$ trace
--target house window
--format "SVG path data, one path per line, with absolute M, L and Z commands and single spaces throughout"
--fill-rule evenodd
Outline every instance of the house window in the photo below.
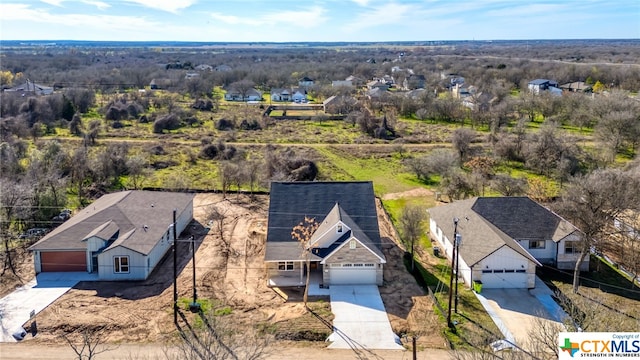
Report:
M 337 233 L 341 233 L 343 232 L 343 228 L 342 224 L 338 224 L 336 229 Z
M 355 240 L 351 240 L 349 244 L 349 248 L 352 249 L 356 249 L 356 242 Z
M 529 243 L 529 249 L 544 249 L 545 247 L 545 241 L 543 240 L 530 240 Z
M 293 271 L 294 269 L 294 263 L 290 261 L 286 261 L 282 262 L 278 262 L 278 270 L 281 271 Z
M 117 273 L 129 273 L 129 256 L 115 256 L 114 259 L 114 272 Z
M 355 266 L 353 267 L 364 267 L 364 264 L 358 263 L 353 265 Z
M 366 267 L 375 267 L 375 264 L 371 263 L 368 263 L 363 265 Z
M 575 254 L 579 253 L 579 251 L 577 242 L 573 241 L 571 242 L 565 242 L 565 254 Z

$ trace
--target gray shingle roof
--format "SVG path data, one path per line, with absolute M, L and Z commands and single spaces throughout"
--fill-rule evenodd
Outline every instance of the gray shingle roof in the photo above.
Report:
M 429 209 L 430 216 L 438 225 L 449 239 L 453 239 L 454 227 L 454 218 L 458 218 L 458 232 L 462 237 L 462 243 L 460 247 L 460 255 L 470 267 L 477 263 L 502 247 L 507 246 L 533 262 L 539 263 L 532 255 L 519 245 L 515 238 L 506 233 L 502 228 L 512 231 L 512 234 L 525 234 L 525 230 L 518 230 L 519 226 L 529 229 L 549 227 L 551 223 L 540 223 L 530 227 L 528 223 L 529 219 L 519 214 L 525 214 L 527 209 L 534 208 L 533 204 L 547 211 L 528 198 L 497 197 L 499 198 L 475 198 L 459 201 L 449 204 Z M 485 215 L 497 220 L 497 224 L 492 223 Z M 544 229 L 544 233 L 549 233 L 549 229 Z M 558 226 L 554 226 L 553 233 Z M 524 207 L 520 210 L 518 206 Z
M 193 200 L 194 194 L 165 192 L 143 191 L 125 191 L 105 195 L 100 198 L 90 205 L 79 211 L 70 219 L 52 231 L 35 244 L 31 246 L 29 250 L 86 250 L 86 244 L 84 240 L 91 236 L 98 236 L 102 238 L 116 234 L 120 237 L 115 241 L 120 245 L 143 254 L 148 254 L 173 222 L 173 208 L 178 209 L 178 213 L 185 209 Z
M 271 186 L 266 250 L 265 259 L 271 261 L 286 255 L 287 250 L 292 256 L 294 247 L 297 251 L 296 258 L 300 257 L 302 252 L 296 240 L 292 239 L 291 230 L 307 216 L 313 218 L 322 225 L 325 219 L 333 224 L 341 219 L 351 230 L 352 234 L 383 259 L 381 249 L 379 230 L 372 182 L 273 182 Z

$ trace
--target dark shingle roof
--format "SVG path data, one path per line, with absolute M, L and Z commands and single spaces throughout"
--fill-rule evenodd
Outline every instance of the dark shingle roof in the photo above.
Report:
M 294 246 L 300 254 L 299 244 L 291 236 L 291 230 L 303 220 L 305 216 L 314 218 L 319 223 L 323 222 L 328 216 L 336 220 L 341 220 L 352 229 L 351 233 L 377 254 L 382 254 L 380 250 L 380 239 L 373 187 L 372 182 L 273 182 L 271 186 L 268 224 L 266 260 L 272 260 L 279 256 L 285 256 L 286 251 L 293 252 Z
M 79 211 L 70 219 L 52 231 L 31 247 L 30 250 L 86 250 L 86 244 L 84 240 L 91 236 L 97 236 L 103 238 L 118 234 L 117 244 L 143 254 L 148 254 L 173 222 L 173 209 L 177 208 L 179 213 L 193 201 L 193 194 L 165 192 L 143 191 L 124 191 L 105 195 L 100 198 L 90 205 Z
M 460 255 L 468 265 L 472 266 L 502 247 L 507 246 L 533 262 L 539 263 L 534 257 L 518 244 L 517 239 L 506 233 L 501 227 L 507 227 L 514 230 L 521 225 L 526 226 L 528 219 L 516 215 L 510 218 L 510 214 L 518 214 L 524 210 L 516 209 L 518 204 L 523 205 L 525 209 L 530 209 L 531 204 L 521 200 L 512 201 L 511 199 L 525 199 L 538 206 L 535 202 L 527 198 L 516 198 L 502 197 L 500 198 L 475 198 L 459 201 L 449 204 L 429 209 L 430 216 L 438 225 L 449 239 L 453 239 L 454 227 L 453 219 L 458 217 L 458 232 L 462 237 L 462 244 L 460 248 Z M 495 214 L 489 218 L 505 220 L 494 224 L 482 215 Z M 540 227 L 549 226 L 549 224 L 539 224 Z M 556 234 L 557 225 L 552 233 Z M 545 233 L 550 232 L 544 229 Z M 503 205 L 500 199 L 504 201 Z M 548 211 L 541 207 L 542 210 Z
M 527 197 L 481 197 L 476 200 L 471 209 L 477 213 L 512 238 L 518 240 L 537 240 L 550 239 L 556 242 L 577 230 L 575 227 L 554 213 L 535 202 Z

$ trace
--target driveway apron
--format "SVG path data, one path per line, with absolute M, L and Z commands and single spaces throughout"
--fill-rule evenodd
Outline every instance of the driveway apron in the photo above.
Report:
M 393 333 L 388 317 L 377 286 L 373 285 L 331 285 L 330 290 L 330 299 L 332 312 L 335 316 L 333 323 L 334 331 L 328 340 L 332 342 L 329 349 L 392 349 L 403 350 L 397 335 Z
M 536 326 L 536 319 L 545 322 L 555 323 L 563 328 L 562 321 L 567 314 L 551 299 L 551 292 L 542 281 L 536 278 L 536 288 L 530 290 L 526 289 L 483 289 L 481 294 L 475 294 L 487 312 L 492 318 L 503 334 L 503 338 L 529 351 L 527 341 Z
M 16 342 L 12 334 L 22 329 L 22 325 L 29 321 L 32 312 L 36 314 L 43 310 L 80 281 L 91 280 L 96 280 L 96 274 L 80 273 L 42 273 L 26 284 L 18 288 L 14 291 L 0 300 L 0 342 Z

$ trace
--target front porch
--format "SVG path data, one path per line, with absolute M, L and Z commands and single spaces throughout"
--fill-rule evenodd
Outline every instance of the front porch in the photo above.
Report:
M 296 274 L 276 275 L 269 277 L 268 282 L 268 287 L 277 287 L 281 288 L 288 287 L 304 287 L 306 279 L 304 275 L 300 276 L 297 272 Z M 312 269 L 310 274 L 308 294 L 310 296 L 329 296 L 329 289 L 325 287 L 321 287 L 323 276 L 321 269 Z

